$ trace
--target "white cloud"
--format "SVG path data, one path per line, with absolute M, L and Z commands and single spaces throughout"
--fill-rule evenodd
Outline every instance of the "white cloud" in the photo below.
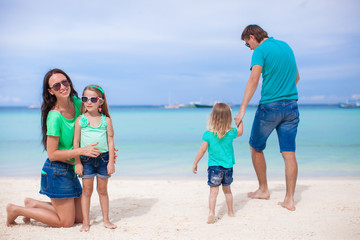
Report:
M 11 94 L 20 92 L 14 85 L 25 84 L 32 89 L 33 102 L 38 102 L 41 90 L 40 83 L 44 73 L 52 67 L 60 67 L 67 71 L 71 78 L 80 82 L 75 86 L 79 92 L 84 84 L 96 82 L 116 87 L 124 85 L 124 79 L 129 79 L 136 84 L 157 87 L 167 79 L 180 83 L 196 81 L 210 84 L 223 91 L 221 85 L 230 85 L 232 81 L 243 84 L 248 78 L 251 53 L 239 38 L 245 25 L 256 23 L 263 27 L 271 36 L 288 42 L 293 49 L 297 58 L 301 79 L 315 97 L 317 89 L 312 87 L 312 83 L 329 79 L 354 79 L 345 87 L 353 89 L 356 84 L 360 68 L 359 49 L 356 45 L 360 31 L 360 2 L 356 0 L 325 0 L 311 1 L 297 0 L 293 1 L 283 0 L 268 1 L 264 0 L 252 2 L 241 0 L 196 0 L 155 0 L 151 1 L 141 0 L 126 1 L 122 0 L 54 1 L 36 0 L 32 1 L 19 0 L 15 1 L 0 1 L 0 79 L 7 82 L 1 93 Z M 196 90 L 192 84 L 186 88 L 193 87 L 193 91 L 201 92 L 200 83 Z M 131 84 L 128 91 L 137 92 Z M 144 94 L 144 102 L 151 97 Z M 3 97 L 2 102 L 11 100 Z M 109 84 L 110 79 L 116 79 Z
M 306 96 L 300 95 L 299 100 L 299 102 L 303 104 L 310 103 L 320 104 L 329 103 L 338 104 L 336 103 L 344 102 L 346 101 L 346 97 L 333 95 L 318 95 Z
M 356 100 L 360 99 L 360 94 L 353 94 L 351 97 L 351 99 L 355 99 Z
M 240 35 L 243 28 L 250 23 L 258 23 L 272 35 L 278 38 L 282 37 L 294 44 L 300 54 L 307 52 L 320 51 L 332 46 L 339 46 L 347 41 L 344 35 L 360 30 L 359 18 L 357 12 L 359 2 L 349 0 L 341 2 L 336 0 L 328 1 L 257 1 L 250 6 L 247 1 L 230 0 L 226 1 L 164 1 L 134 1 L 130 2 L 122 1 L 65 1 L 61 4 L 53 2 L 56 7 L 36 0 L 29 3 L 23 0 L 19 6 L 7 9 L 7 4 L 3 4 L 3 8 L 0 26 L 3 33 L 0 38 L 0 44 L 4 49 L 34 51 L 56 49 L 60 51 L 89 51 L 100 52 L 104 51 L 137 52 L 162 49 L 173 50 L 180 49 L 184 51 L 200 48 L 234 49 L 240 45 Z M 253 9 L 258 9 L 255 15 Z M 268 9 L 272 9 L 270 15 Z
M 325 81 L 331 79 L 341 79 L 353 76 L 353 75 L 355 68 L 358 73 L 358 69 L 360 69 L 360 63 L 354 63 L 348 64 L 342 63 L 344 64 L 339 64 L 327 63 L 325 62 L 321 64 L 319 63 L 314 64 L 314 66 L 309 65 L 299 66 L 299 72 L 301 81 L 303 81 L 324 80 Z
M 4 96 L 0 95 L 0 103 L 19 103 L 21 102 L 21 98 L 19 97 L 14 97 Z

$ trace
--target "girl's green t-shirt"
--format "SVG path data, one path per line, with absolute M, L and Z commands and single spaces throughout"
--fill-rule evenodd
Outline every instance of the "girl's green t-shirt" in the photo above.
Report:
M 203 141 L 205 141 L 209 144 L 208 149 L 208 166 L 221 166 L 225 168 L 232 168 L 235 163 L 235 159 L 233 145 L 233 140 L 237 137 L 238 133 L 237 129 L 234 128 L 229 131 L 220 139 L 216 136 L 213 132 L 207 131 L 203 134 Z
M 73 96 L 73 101 L 76 113 L 73 119 L 68 119 L 62 116 L 60 112 L 56 111 L 50 111 L 47 117 L 47 135 L 60 137 L 59 138 L 58 150 L 69 150 L 73 149 L 73 142 L 75 122 L 77 118 L 80 114 L 81 100 L 77 97 Z M 74 161 L 74 158 L 72 158 L 68 161 Z
M 79 126 L 80 124 L 81 130 L 80 147 L 83 147 L 94 143 L 98 143 L 99 144 L 95 146 L 102 152 L 108 152 L 107 131 L 107 127 L 106 116 L 102 114 L 101 119 L 100 125 L 97 127 L 93 127 L 89 125 L 89 122 L 87 117 L 84 114 L 80 116 Z

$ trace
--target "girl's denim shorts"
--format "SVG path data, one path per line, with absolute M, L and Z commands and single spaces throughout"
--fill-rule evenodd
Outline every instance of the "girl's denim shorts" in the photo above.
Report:
M 39 193 L 46 195 L 50 198 L 60 199 L 71 198 L 76 198 L 81 196 L 82 192 L 82 188 L 80 183 L 74 171 L 74 166 L 63 162 L 55 161 L 51 161 L 47 159 L 42 169 L 41 178 L 41 188 Z
M 96 176 L 100 177 L 101 178 L 109 178 L 110 176 L 107 171 L 107 167 L 109 160 L 109 152 L 104 152 L 99 155 L 99 156 L 94 158 L 81 155 L 80 157 L 82 165 L 83 165 L 83 174 L 82 178 L 92 178 Z
M 221 166 L 209 166 L 208 169 L 208 185 L 211 187 L 217 187 L 221 185 L 224 186 L 230 186 L 233 181 L 233 168 L 225 168 Z

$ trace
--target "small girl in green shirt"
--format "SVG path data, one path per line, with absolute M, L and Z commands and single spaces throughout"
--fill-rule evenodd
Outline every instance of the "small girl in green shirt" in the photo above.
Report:
M 237 137 L 241 136 L 243 132 L 243 126 L 242 121 L 237 129 L 232 127 L 232 116 L 231 109 L 226 103 L 216 103 L 213 108 L 208 123 L 208 131 L 205 132 L 203 136 L 203 143 L 195 159 L 192 170 L 195 175 L 197 172 L 197 165 L 207 150 L 208 150 L 208 185 L 210 186 L 209 205 L 209 214 L 207 223 L 211 224 L 215 222 L 215 207 L 220 185 L 221 185 L 225 196 L 228 209 L 228 215 L 232 217 L 234 216 L 233 207 L 233 198 L 230 186 L 233 180 L 233 165 L 235 164 L 235 160 L 233 146 L 233 140 Z
M 74 149 L 91 144 L 95 144 L 102 153 L 96 157 L 89 157 L 85 156 L 75 157 L 75 173 L 82 177 L 83 189 L 82 200 L 83 224 L 80 231 L 89 231 L 90 225 L 89 214 L 91 197 L 93 190 L 94 177 L 97 176 L 97 189 L 99 196 L 102 211 L 104 226 L 107 228 L 114 229 L 118 227 L 109 221 L 109 199 L 107 191 L 108 178 L 115 172 L 115 166 L 114 151 L 109 151 L 109 149 L 114 149 L 114 132 L 112 122 L 109 113 L 105 94 L 102 88 L 97 85 L 88 85 L 84 90 L 82 98 L 81 111 L 82 115 L 77 118 L 75 123 L 74 144 Z

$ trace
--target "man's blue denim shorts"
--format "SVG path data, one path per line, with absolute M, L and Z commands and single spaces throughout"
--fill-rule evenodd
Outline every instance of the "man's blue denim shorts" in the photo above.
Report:
M 83 174 L 82 178 L 93 178 L 93 177 L 97 176 L 101 178 L 109 178 L 110 176 L 107 171 L 107 167 L 109 160 L 109 154 L 108 152 L 104 152 L 99 155 L 99 156 L 94 158 L 81 155 L 80 157 L 82 165 L 83 165 Z
M 280 148 L 280 152 L 288 151 L 295 152 L 296 147 L 295 138 L 296 140 L 297 129 L 299 122 L 299 113 L 298 109 L 297 100 L 283 100 L 265 104 L 260 104 L 257 109 L 252 127 L 251 135 L 249 142 L 250 146 L 256 150 L 261 151 L 265 149 L 267 139 L 274 129 L 276 129 L 278 137 Z
M 80 183 L 74 171 L 74 166 L 63 162 L 55 161 L 51 161 L 47 159 L 44 164 L 41 175 L 41 185 L 40 194 L 46 195 L 50 198 L 60 199 L 69 198 L 76 198 L 81 196 L 82 192 L 82 188 Z
M 221 185 L 222 184 L 224 186 L 229 186 L 233 181 L 233 168 L 224 168 L 220 166 L 209 166 L 208 169 L 208 185 L 211 187 L 216 187 Z

